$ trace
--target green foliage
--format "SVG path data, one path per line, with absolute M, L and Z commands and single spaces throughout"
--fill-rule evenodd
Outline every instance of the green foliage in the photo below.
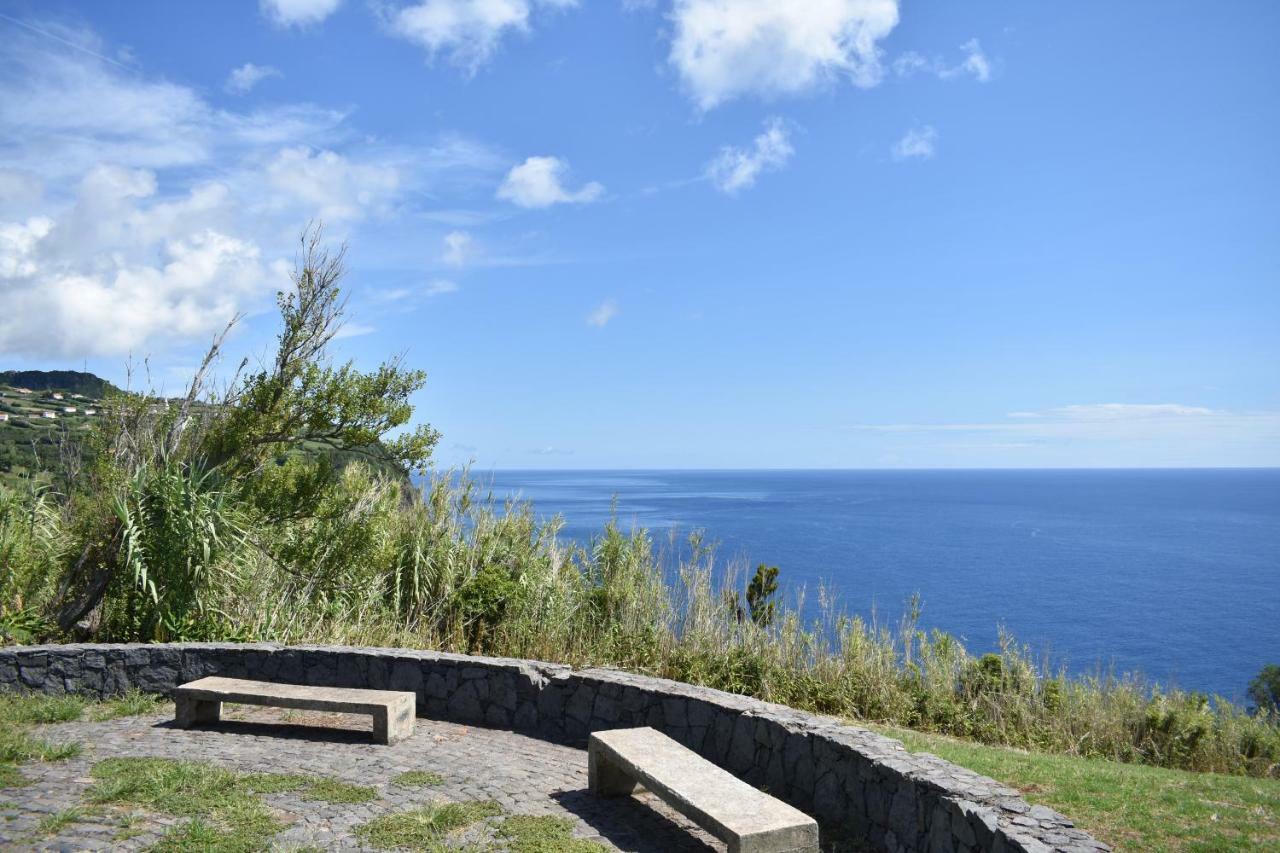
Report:
M 751 620 L 758 626 L 766 628 L 772 624 L 775 618 L 779 568 L 761 563 L 757 568 L 747 588 L 746 597 Z
M 427 425 L 391 435 L 407 424 L 413 412 L 408 398 L 425 384 L 425 372 L 404 369 L 396 359 L 367 374 L 356 370 L 351 362 L 336 367 L 328 361 L 327 346 L 341 329 L 345 306 L 338 284 L 345 273 L 345 247 L 332 254 L 324 248 L 320 228 L 312 228 L 303 234 L 301 259 L 293 278 L 293 289 L 276 294 L 281 323 L 274 359 L 260 371 L 247 375 L 234 387 L 205 435 L 201 453 L 229 479 L 256 472 L 268 461 L 304 443 L 391 462 L 404 471 L 423 468 L 439 435 Z
M 139 469 L 115 498 L 114 509 L 121 530 L 118 557 L 117 592 L 110 615 L 112 633 L 125 640 L 203 640 L 218 637 L 226 616 L 218 607 L 218 591 L 236 584 L 236 565 L 228 556 L 244 536 L 236 513 L 208 474 L 189 467 L 172 464 L 157 468 L 146 466 Z
M 1249 696 L 1253 704 L 1254 713 L 1261 715 L 1280 715 L 1280 665 L 1267 664 L 1249 684 Z

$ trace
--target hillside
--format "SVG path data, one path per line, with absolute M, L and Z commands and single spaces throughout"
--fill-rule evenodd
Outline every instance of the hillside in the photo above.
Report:
M 68 462 L 86 462 L 83 437 L 95 418 L 102 416 L 102 396 L 114 387 L 92 374 L 69 371 L 7 371 L 0 374 L 0 482 L 9 483 L 28 478 L 50 479 L 53 473 L 64 469 Z
M 29 389 L 33 391 L 55 391 L 67 394 L 79 394 L 86 398 L 101 399 L 117 389 L 113 384 L 91 373 L 74 371 L 50 371 L 29 370 L 25 371 L 0 371 L 0 388 L 4 386 Z
M 0 375 L 0 484 L 12 485 L 31 478 L 52 482 L 68 463 L 83 465 L 90 461 L 88 444 L 83 439 L 95 420 L 103 415 L 104 399 L 120 389 L 93 374 L 74 371 L 2 371 Z M 389 458 L 330 449 L 317 445 L 301 445 L 291 452 L 300 454 L 329 457 L 340 468 L 357 459 L 391 477 L 400 478 L 405 476 Z

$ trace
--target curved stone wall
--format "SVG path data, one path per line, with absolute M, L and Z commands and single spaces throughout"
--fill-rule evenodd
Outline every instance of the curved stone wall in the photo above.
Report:
M 590 731 L 644 725 L 659 729 L 704 757 L 816 817 L 826 838 L 841 839 L 886 851 L 1088 851 L 1108 849 L 1063 816 L 1043 806 L 1031 806 L 1006 786 L 930 755 L 908 753 L 898 741 L 830 719 L 712 689 L 603 669 L 576 670 L 563 665 L 402 649 L 190 643 L 147 645 L 61 645 L 0 648 L 0 691 L 70 692 L 105 698 L 132 689 L 165 694 L 189 680 L 214 675 L 317 685 L 415 691 L 419 716 L 515 730 L 558 741 L 584 745 Z

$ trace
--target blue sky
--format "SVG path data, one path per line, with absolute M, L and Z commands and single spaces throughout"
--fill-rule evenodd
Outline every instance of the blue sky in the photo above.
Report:
M 272 297 L 291 261 L 296 233 L 312 217 L 350 245 L 351 318 L 338 353 L 368 367 L 396 352 L 431 376 L 417 411 L 444 433 L 437 461 L 485 468 L 1030 467 L 1280 465 L 1280 98 L 1280 6 L 1273 3 L 1092 3 L 703 0 L 275 0 L 205 3 L 0 0 L 0 367 L 87 368 L 121 382 L 126 358 L 149 356 L 152 381 L 176 393 L 211 333 L 234 311 L 249 312 L 230 349 L 256 355 L 270 342 Z

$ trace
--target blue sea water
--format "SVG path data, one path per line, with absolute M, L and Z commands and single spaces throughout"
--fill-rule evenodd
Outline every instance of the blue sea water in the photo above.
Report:
M 895 623 L 913 592 L 922 595 L 924 624 L 958 634 L 974 652 L 996 648 L 999 626 L 1075 672 L 1104 667 L 1140 672 L 1159 682 L 1243 699 L 1248 682 L 1266 662 L 1280 662 L 1280 469 L 1258 470 L 908 471 L 503 471 L 478 476 L 499 496 L 516 495 L 533 502 L 539 517 L 564 516 L 563 536 L 586 541 L 615 511 L 624 528 L 645 527 L 665 542 L 669 531 L 704 530 L 722 557 L 780 565 L 784 586 L 805 585 L 814 599 L 819 580 L 837 590 L 845 609 Z

